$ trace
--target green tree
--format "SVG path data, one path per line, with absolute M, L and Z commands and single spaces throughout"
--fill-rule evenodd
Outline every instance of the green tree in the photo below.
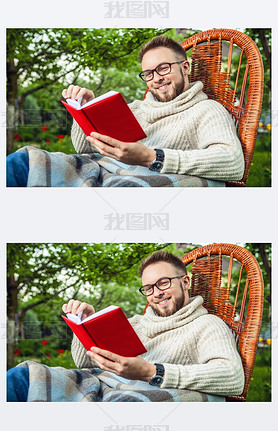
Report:
M 115 68 L 122 70 L 128 70 L 133 67 L 140 46 L 149 39 L 158 34 L 165 32 L 165 30 L 153 29 L 119 29 L 115 28 L 101 29 L 89 29 L 27 28 L 9 28 L 7 32 L 7 133 L 8 153 L 13 151 L 13 135 L 17 124 L 18 114 L 22 108 L 27 96 L 41 90 L 46 90 L 57 81 L 62 82 L 66 76 L 71 82 L 75 82 L 81 73 L 84 76 L 92 74 L 100 68 L 108 68 L 112 63 Z
M 138 293 L 139 280 L 138 265 L 145 256 L 166 245 L 156 244 L 104 244 L 69 244 L 65 243 L 61 244 L 12 243 L 7 245 L 7 310 L 8 320 L 7 331 L 8 345 L 7 349 L 8 367 L 12 366 L 14 347 L 27 311 L 36 309 L 41 320 L 47 326 L 57 319 L 57 313 L 60 313 L 62 303 L 72 298 L 90 301 L 99 309 L 114 302 L 116 306 L 121 304 L 128 315 L 144 310 L 143 296 L 140 304 L 140 297 Z

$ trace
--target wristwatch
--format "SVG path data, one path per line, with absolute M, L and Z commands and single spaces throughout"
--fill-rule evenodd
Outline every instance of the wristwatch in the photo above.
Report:
M 164 378 L 163 380 L 165 370 L 163 365 L 155 363 L 154 365 L 156 366 L 156 372 L 150 379 L 149 384 L 153 386 L 157 386 L 160 387 L 163 382 Z
M 159 172 L 162 170 L 163 166 L 164 158 L 165 158 L 164 151 L 160 149 L 155 149 L 156 153 L 156 157 L 150 164 L 149 169 L 153 171 Z

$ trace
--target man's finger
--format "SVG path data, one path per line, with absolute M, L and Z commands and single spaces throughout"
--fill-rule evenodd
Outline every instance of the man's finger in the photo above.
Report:
M 97 139 L 109 145 L 110 146 L 118 148 L 121 146 L 121 142 L 109 136 L 103 135 L 96 132 L 92 132 L 90 136 L 93 138 Z
M 81 87 L 79 86 L 74 86 L 72 90 L 71 98 L 74 99 L 78 100 L 79 97 L 78 96 L 79 91 L 80 93 Z
M 72 314 L 77 314 L 79 313 L 78 309 L 81 304 L 82 303 L 78 300 L 75 300 L 72 306 Z
M 98 366 L 103 370 L 111 372 L 117 374 L 117 363 L 113 362 L 108 360 L 103 357 L 91 352 L 92 351 L 87 351 L 87 355 L 91 357 Z
M 114 158 L 118 159 L 117 158 L 118 156 L 116 152 L 117 151 L 119 150 L 114 147 L 113 147 L 106 143 L 100 141 L 94 138 L 88 137 L 87 139 L 97 150 L 100 154 L 106 156 Z
M 114 362 L 118 362 L 120 361 L 122 357 L 121 356 L 116 354 L 112 352 L 107 350 L 101 349 L 95 346 L 93 346 L 90 350 L 94 353 L 98 354 L 99 355 L 108 359 L 109 359 Z

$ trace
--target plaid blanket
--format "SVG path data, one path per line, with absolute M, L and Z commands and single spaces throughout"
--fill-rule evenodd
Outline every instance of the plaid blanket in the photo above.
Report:
M 112 373 L 106 372 L 98 368 L 76 369 L 67 369 L 60 367 L 50 367 L 36 363 L 32 361 L 25 361 L 18 366 L 24 366 L 29 368 L 30 383 L 28 397 L 28 402 L 221 402 L 226 401 L 224 397 L 183 389 L 161 389 L 153 387 L 146 382 L 129 380 L 120 377 Z
M 219 181 L 214 181 L 189 175 L 165 174 L 159 174 L 151 171 L 146 167 L 127 165 L 108 157 L 102 156 L 98 153 L 86 154 L 75 154 L 67 155 L 63 153 L 51 153 L 31 146 L 27 146 L 20 149 L 19 151 L 27 152 L 29 156 L 29 173 L 27 186 L 30 187 L 225 187 L 224 183 Z

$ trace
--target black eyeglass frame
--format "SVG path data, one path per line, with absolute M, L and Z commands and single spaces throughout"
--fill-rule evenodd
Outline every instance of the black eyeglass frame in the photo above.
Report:
M 139 73 L 139 77 L 145 82 L 148 82 L 152 80 L 154 76 L 154 72 L 161 76 L 164 76 L 170 73 L 171 73 L 171 66 L 174 64 L 179 64 L 184 62 L 187 60 L 181 60 L 183 61 L 178 61 L 170 63 L 168 62 L 164 62 L 159 64 L 156 68 L 148 70 L 145 70 Z M 165 65 L 169 65 L 169 70 L 167 73 L 163 74 L 159 73 L 156 69 L 165 64 Z M 150 79 L 146 79 L 145 74 L 145 72 L 151 72 L 151 77 Z
M 148 284 L 143 286 L 139 289 L 140 293 L 144 296 L 149 296 L 153 294 L 154 292 L 154 286 L 158 287 L 156 288 L 162 291 L 166 290 L 170 288 L 172 283 L 171 283 L 173 279 L 179 279 L 185 276 L 187 274 L 184 274 L 180 276 L 168 277 L 162 277 L 153 284 Z M 169 286 L 163 289 L 162 289 L 156 284 L 159 283 L 161 280 L 165 280 L 163 279 L 168 279 L 170 283 Z M 150 286 L 152 289 L 151 293 L 147 294 L 144 293 L 145 289 L 146 286 Z

